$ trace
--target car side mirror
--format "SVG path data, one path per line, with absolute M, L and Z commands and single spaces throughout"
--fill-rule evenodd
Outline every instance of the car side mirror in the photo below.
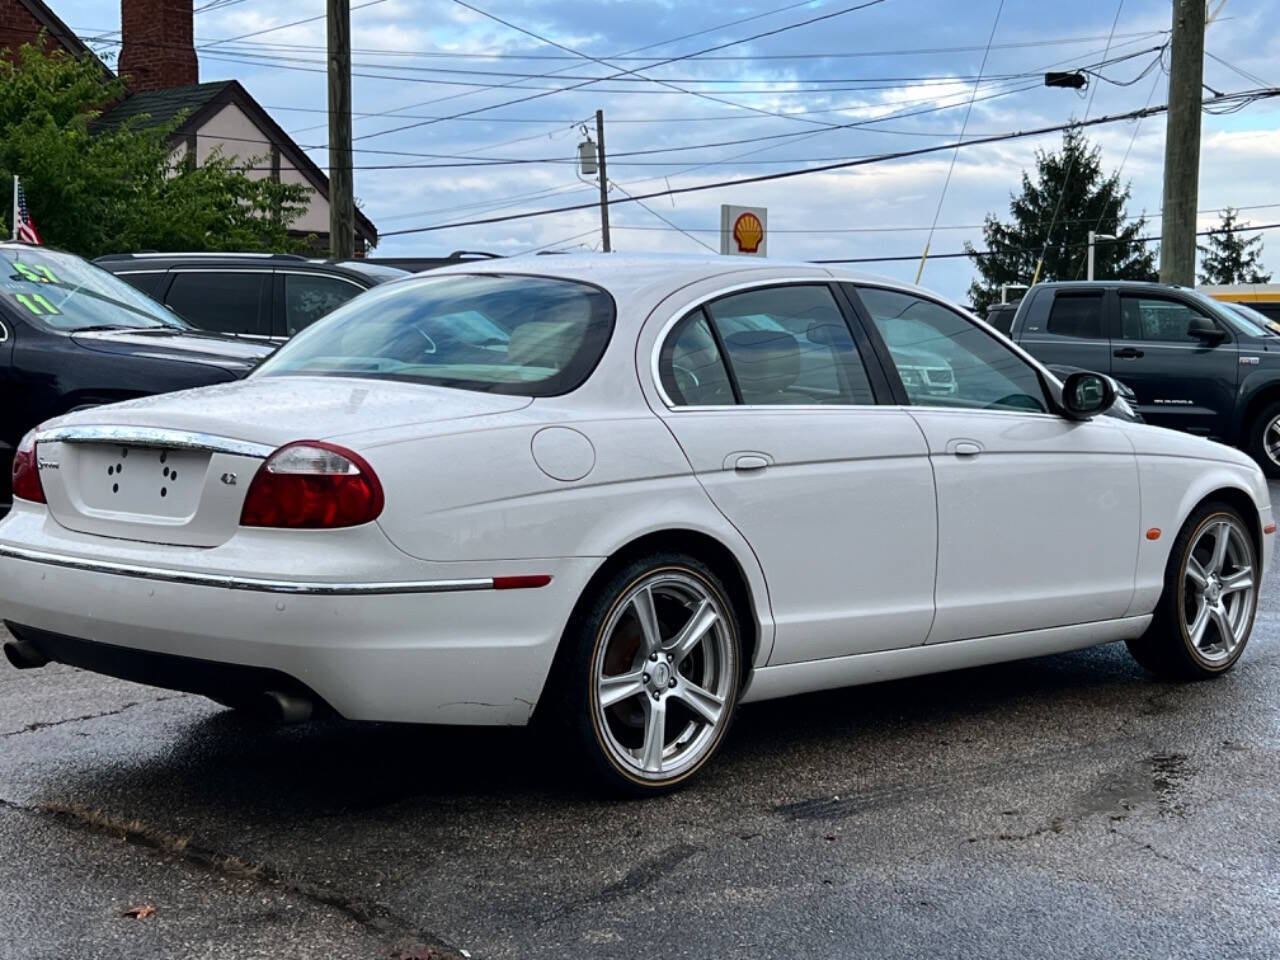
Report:
M 1215 345 L 1227 339 L 1227 334 L 1210 320 L 1200 316 L 1195 316 L 1188 323 L 1187 333 L 1189 337 L 1200 340 L 1211 345 Z
M 1071 419 L 1086 420 L 1103 413 L 1112 407 L 1116 398 L 1116 392 L 1109 378 L 1093 372 L 1077 372 L 1069 375 L 1064 382 L 1063 391 L 1063 404 L 1066 413 Z

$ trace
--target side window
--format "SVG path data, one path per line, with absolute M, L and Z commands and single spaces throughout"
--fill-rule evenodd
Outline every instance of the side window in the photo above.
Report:
M 923 406 L 1047 412 L 1044 390 L 1034 369 L 998 340 L 953 311 L 931 301 L 900 292 L 858 287 L 858 292 L 888 349 L 911 403 Z
M 159 285 L 159 281 L 164 275 L 164 271 L 151 271 L 147 272 L 133 272 L 118 274 L 116 276 L 148 296 L 154 296 Z
M 175 274 L 165 300 L 166 305 L 196 327 L 206 330 L 233 334 L 269 335 L 268 320 L 264 310 L 264 294 L 272 277 L 269 272 L 210 271 L 182 271 Z
M 846 322 L 832 294 L 825 285 L 783 285 L 731 295 L 712 302 L 706 308 L 726 355 L 743 404 L 755 405 L 873 404 L 874 396 L 861 359 Z
M 1075 338 L 1104 340 L 1108 338 L 1104 326 L 1104 300 L 1102 294 L 1061 294 L 1054 298 L 1047 323 L 1047 332 L 1052 335 Z
M 292 336 L 362 292 L 362 288 L 350 282 L 332 277 L 318 275 L 284 274 L 286 332 Z
M 659 374 L 665 392 L 677 406 L 732 405 L 737 401 L 715 338 L 711 332 L 703 312 L 698 310 L 681 320 L 667 337 L 659 356 Z
M 1205 314 L 1182 302 L 1160 298 L 1121 295 L 1122 336 L 1125 340 L 1140 341 L 1159 341 L 1203 345 L 1197 338 L 1188 335 L 1189 324 L 1195 319 L 1208 319 Z

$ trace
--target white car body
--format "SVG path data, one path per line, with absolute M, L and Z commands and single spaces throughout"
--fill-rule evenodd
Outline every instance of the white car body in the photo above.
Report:
M 580 280 L 606 289 L 616 304 L 617 322 L 603 356 L 588 380 L 567 395 L 535 399 L 358 377 L 266 377 L 82 411 L 43 425 L 37 441 L 48 506 L 19 500 L 0 526 L 0 615 L 13 625 L 132 651 L 273 671 L 295 679 L 351 720 L 524 725 L 538 703 L 569 616 L 603 563 L 641 538 L 677 535 L 732 563 L 752 609 L 743 702 L 1051 653 L 1139 636 L 1152 620 L 1175 534 L 1196 505 L 1215 493 L 1234 498 L 1259 530 L 1259 562 L 1270 563 L 1272 510 L 1264 477 L 1248 457 L 1219 443 L 1106 417 L 1080 422 L 1050 413 L 895 405 L 677 407 L 666 396 L 656 369 L 662 339 L 679 319 L 710 298 L 756 286 L 849 282 L 930 296 L 905 285 L 814 265 L 611 255 L 526 258 L 465 265 L 430 274 L 527 274 Z M 386 507 L 373 523 L 337 530 L 258 529 L 237 524 L 246 483 L 272 450 L 298 440 L 326 440 L 354 449 L 374 468 L 386 492 Z M 116 447 L 168 449 L 180 474 L 171 499 L 106 502 L 98 475 Z M 494 590 L 494 577 L 551 577 L 544 586 Z M 1006 347 L 1052 380 L 1033 359 L 1005 342 Z

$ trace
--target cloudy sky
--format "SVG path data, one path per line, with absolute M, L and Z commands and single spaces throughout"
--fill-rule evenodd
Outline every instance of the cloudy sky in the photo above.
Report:
M 1172 19 L 1170 0 L 1083 0 L 1070 4 L 1009 0 L 992 0 L 888 0 L 845 13 L 857 0 L 750 0 L 703 4 L 672 0 L 466 0 L 474 9 L 453 0 L 352 0 L 357 197 L 382 233 L 589 202 L 597 188 L 579 181 L 573 162 L 582 123 L 603 108 L 614 198 L 949 143 L 964 130 L 970 138 L 1103 116 L 1165 102 L 1167 78 L 1158 59 Z M 936 212 L 935 255 L 959 251 L 967 239 L 981 246 L 980 222 L 989 211 L 1003 212 L 1036 148 L 1057 145 L 1058 134 L 960 150 L 945 196 L 951 151 L 752 185 L 731 186 L 611 208 L 615 250 L 687 252 L 718 246 L 719 205 L 767 205 L 773 258 L 907 257 L 868 269 L 911 279 Z M 201 80 L 239 79 L 323 168 L 327 164 L 323 0 L 195 0 Z M 1223 205 L 1242 207 L 1254 224 L 1280 223 L 1280 99 L 1205 118 L 1200 197 L 1202 226 L 1211 226 Z M 1280 0 L 1226 0 L 1207 34 L 1206 85 L 1224 93 L 1280 84 Z M 599 248 L 598 213 L 591 210 L 384 238 L 381 255 L 432 255 L 460 248 L 508 254 L 535 248 Z M 1104 165 L 1132 183 L 1131 213 L 1159 214 L 1165 121 L 1158 117 L 1097 127 L 1089 134 L 1102 148 Z M 118 0 L 50 0 L 61 17 L 108 57 L 118 49 Z M 924 284 L 961 300 L 973 273 L 967 260 L 938 258 L 927 265 Z M 1101 64 L 1104 81 L 1083 92 L 1043 88 L 1042 71 Z M 1280 272 L 1279 230 L 1268 232 L 1267 264 Z M 479 166 L 481 157 L 549 162 Z

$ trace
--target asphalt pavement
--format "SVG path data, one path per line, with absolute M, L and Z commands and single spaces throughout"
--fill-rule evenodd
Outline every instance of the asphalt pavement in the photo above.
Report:
M 328 722 L 299 727 L 263 727 L 200 698 L 141 687 L 57 666 L 24 672 L 0 670 L 0 958 L 388 958 L 757 958 L 1280 957 L 1280 593 L 1275 570 L 1268 575 L 1251 644 L 1234 671 L 1213 682 L 1183 685 L 1154 682 L 1116 644 L 1065 655 L 744 707 L 719 757 L 688 790 L 643 802 L 604 802 L 564 780 L 556 745 L 524 731 L 460 730 Z

